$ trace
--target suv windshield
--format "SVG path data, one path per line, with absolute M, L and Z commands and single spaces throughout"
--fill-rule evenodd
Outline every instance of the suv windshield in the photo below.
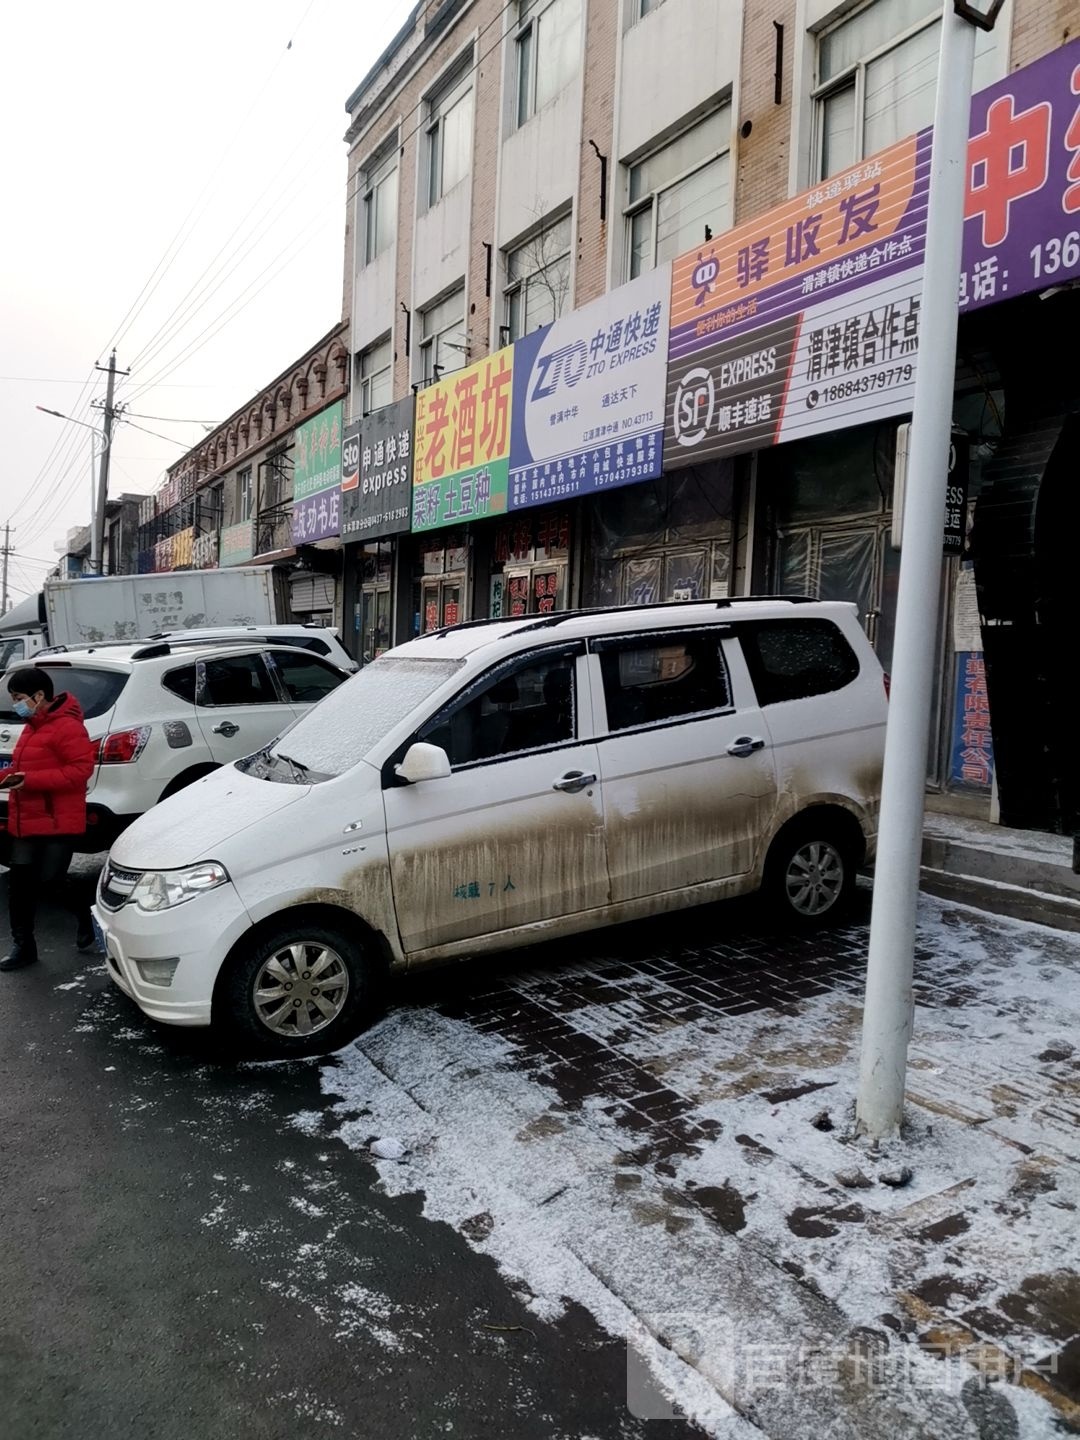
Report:
M 114 706 L 127 681 L 128 675 L 124 672 L 86 667 L 42 664 L 52 678 L 56 694 L 71 693 L 79 703 L 85 719 L 89 720 L 103 715 Z M 0 685 L 0 723 L 19 724 L 23 723 L 13 712 L 5 678 Z
M 266 751 L 239 766 L 256 774 L 264 773 L 257 762 L 272 763 L 273 772 L 264 778 L 305 783 L 332 778 L 355 766 L 385 736 L 455 674 L 463 662 L 455 660 L 414 659 L 384 655 L 361 670 L 302 717 Z

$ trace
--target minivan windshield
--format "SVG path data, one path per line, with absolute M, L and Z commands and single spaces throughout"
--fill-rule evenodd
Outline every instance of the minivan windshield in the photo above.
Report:
M 336 777 L 362 760 L 372 748 L 457 672 L 463 661 L 408 658 L 387 654 L 367 665 L 308 712 L 260 756 L 251 758 L 270 762 L 270 773 L 251 765 L 251 772 L 278 781 L 309 783 Z M 242 768 L 249 768 L 250 762 L 241 762 Z

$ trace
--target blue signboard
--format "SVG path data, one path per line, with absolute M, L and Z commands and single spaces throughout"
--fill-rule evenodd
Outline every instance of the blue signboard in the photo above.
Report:
M 539 505 L 661 476 L 663 466 L 663 436 L 671 273 L 667 263 L 515 343 L 509 493 L 509 510 Z

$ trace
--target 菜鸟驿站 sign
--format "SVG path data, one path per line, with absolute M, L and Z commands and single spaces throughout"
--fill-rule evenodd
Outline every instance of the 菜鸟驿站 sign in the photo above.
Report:
M 406 532 L 410 529 L 412 496 L 414 397 L 410 397 L 389 405 L 346 427 L 342 445 L 342 538 L 345 543 L 360 543 Z
M 340 529 L 341 507 L 341 470 L 342 402 L 338 401 L 296 429 L 293 456 L 293 498 L 291 532 L 293 544 L 298 545 L 338 536 Z
M 416 397 L 412 517 L 412 531 L 425 531 L 506 512 L 507 502 L 513 387 L 514 349 L 509 346 L 421 390 Z
M 659 476 L 662 471 L 668 316 L 671 287 L 671 268 L 666 263 L 518 341 L 515 346 L 513 426 L 510 465 L 510 509 L 533 506 Z
M 930 152 L 929 130 L 899 143 L 673 262 L 664 462 L 666 470 L 911 410 L 918 348 Z

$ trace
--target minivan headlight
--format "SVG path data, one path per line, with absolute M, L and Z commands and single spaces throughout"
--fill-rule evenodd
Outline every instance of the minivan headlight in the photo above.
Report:
M 205 862 L 184 869 L 143 873 L 131 893 L 130 900 L 144 911 L 153 912 L 175 907 L 229 882 L 229 876 L 224 867 L 214 862 Z

